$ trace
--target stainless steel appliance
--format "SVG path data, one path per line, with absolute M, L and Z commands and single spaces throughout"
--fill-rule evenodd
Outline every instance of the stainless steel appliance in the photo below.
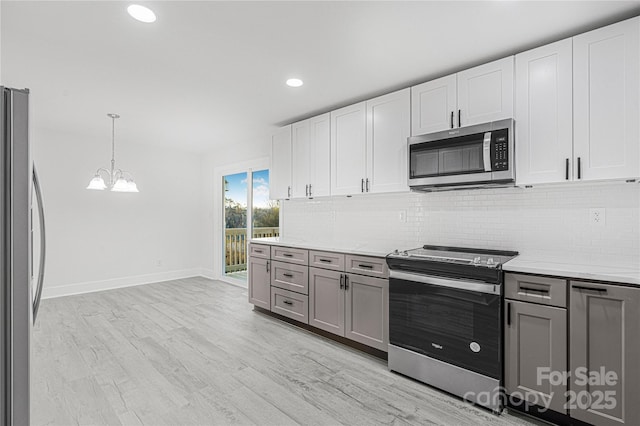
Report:
M 421 248 L 388 254 L 387 261 L 390 271 L 389 296 L 389 341 L 388 364 L 390 369 L 454 394 L 498 412 L 502 410 L 502 289 L 503 277 L 502 264 L 516 256 L 517 252 L 433 246 L 426 245 Z
M 45 234 L 41 192 L 35 169 L 30 159 L 29 136 L 29 91 L 0 87 L 0 240 L 2 244 L 0 250 L 0 316 L 2 320 L 0 327 L 0 423 L 10 425 L 30 424 L 30 340 L 32 327 L 36 317 L 41 295 L 44 273 Z M 35 289 L 32 288 L 34 268 L 32 263 L 33 229 L 32 199 L 33 195 L 37 198 L 41 254 Z
M 443 131 L 409 138 L 409 187 L 415 191 L 433 191 L 449 189 L 464 189 L 497 186 L 513 186 L 515 181 L 514 138 L 514 119 L 508 119 L 488 123 Z

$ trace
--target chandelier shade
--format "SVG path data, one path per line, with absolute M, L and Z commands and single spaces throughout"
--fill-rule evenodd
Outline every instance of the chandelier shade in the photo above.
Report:
M 114 192 L 139 192 L 139 191 L 131 173 L 116 168 L 115 159 L 115 120 L 121 117 L 118 114 L 110 113 L 106 115 L 112 119 L 112 152 L 111 165 L 110 169 L 100 168 L 98 169 L 86 188 L 90 190 L 103 190 L 108 189 Z M 107 176 L 107 182 L 104 181 L 103 175 Z

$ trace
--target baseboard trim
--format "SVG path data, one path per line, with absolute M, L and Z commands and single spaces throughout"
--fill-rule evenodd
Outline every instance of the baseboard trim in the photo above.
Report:
M 45 299 L 61 297 L 108 290 L 154 283 L 179 279 L 194 277 L 203 277 L 213 279 L 212 277 L 203 273 L 207 270 L 197 269 L 193 269 L 181 270 L 149 274 L 97 281 L 78 283 L 62 286 L 44 288 L 42 298 Z
M 200 276 L 213 280 L 215 280 L 219 279 L 219 278 L 215 273 L 213 270 L 205 268 L 201 268 L 200 272 Z

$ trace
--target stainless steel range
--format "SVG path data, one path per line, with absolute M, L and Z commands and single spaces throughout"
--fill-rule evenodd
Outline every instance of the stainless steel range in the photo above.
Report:
M 389 300 L 389 333 L 390 341 L 388 358 L 390 370 L 409 376 L 498 412 L 502 410 L 502 303 L 503 263 L 517 256 L 518 252 L 434 246 L 426 245 L 417 249 L 393 252 L 386 257 L 390 271 Z

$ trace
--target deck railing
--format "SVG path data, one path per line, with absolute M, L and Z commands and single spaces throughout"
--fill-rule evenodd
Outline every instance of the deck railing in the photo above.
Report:
M 230 228 L 225 230 L 225 272 L 233 272 L 246 270 L 247 252 L 247 228 Z M 261 227 L 253 229 L 253 238 L 271 237 L 275 237 L 279 236 L 279 227 Z

